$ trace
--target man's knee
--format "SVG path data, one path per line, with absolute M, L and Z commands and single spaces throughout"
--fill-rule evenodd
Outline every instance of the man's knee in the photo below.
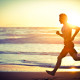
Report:
M 63 57 L 59 56 L 57 58 L 58 60 L 62 60 Z
M 73 57 L 73 58 L 76 62 L 78 59 L 77 57 Z

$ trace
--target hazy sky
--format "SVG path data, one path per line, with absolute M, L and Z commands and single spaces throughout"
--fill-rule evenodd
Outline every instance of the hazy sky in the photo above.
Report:
M 0 0 L 0 26 L 3 27 L 56 27 L 60 26 L 60 24 L 58 20 L 59 20 L 59 14 L 62 13 L 66 13 L 68 15 L 69 23 L 78 25 L 79 27 L 80 25 L 80 0 Z

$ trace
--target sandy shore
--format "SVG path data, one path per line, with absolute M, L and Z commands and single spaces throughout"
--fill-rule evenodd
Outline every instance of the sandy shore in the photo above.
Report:
M 70 73 L 72 72 L 57 72 L 55 76 L 51 76 L 49 75 L 45 72 L 0 72 L 0 80 L 80 80 L 80 72 Z
M 65 71 L 67 70 L 60 72 L 62 71 L 58 71 L 55 75 L 56 76 L 52 76 L 46 73 L 45 70 L 53 70 L 50 68 L 37 67 L 29 66 L 25 66 L 11 65 L 0 65 L 0 80 L 80 80 L 80 71 L 74 71 L 76 72 L 72 71 Z

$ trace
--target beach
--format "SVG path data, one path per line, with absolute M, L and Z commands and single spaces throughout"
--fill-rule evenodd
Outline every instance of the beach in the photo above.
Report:
M 13 65 L 15 66 L 11 65 L 0 65 L 0 70 L 4 70 L 1 72 L 0 73 L 0 79 L 3 80 L 80 80 L 80 71 L 70 71 L 66 69 L 64 70 L 58 70 L 55 75 L 56 76 L 52 76 L 46 73 L 46 70 L 52 70 L 52 68 L 37 67 L 32 66 L 34 67 L 30 66 L 21 66 Z
M 51 76 L 44 72 L 0 72 L 0 76 L 1 80 L 80 80 L 80 72 L 75 73 L 75 74 L 68 72 L 57 72 L 55 76 Z

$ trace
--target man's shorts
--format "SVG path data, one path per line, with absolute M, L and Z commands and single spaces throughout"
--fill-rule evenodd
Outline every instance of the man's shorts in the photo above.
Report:
M 74 43 L 72 42 L 67 44 L 66 44 L 58 57 L 58 58 L 62 58 L 66 56 L 68 53 L 72 56 L 74 55 L 72 54 L 77 54 L 77 52 L 74 48 Z

